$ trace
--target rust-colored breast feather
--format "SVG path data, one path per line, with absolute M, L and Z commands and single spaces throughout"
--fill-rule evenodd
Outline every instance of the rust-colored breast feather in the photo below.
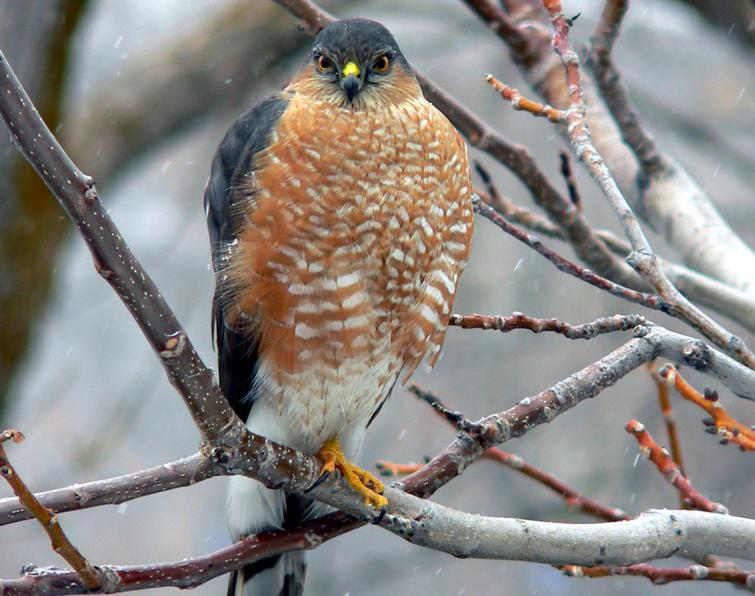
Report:
M 409 374 L 426 355 L 433 365 L 442 345 L 458 279 L 468 257 L 473 223 L 466 147 L 449 121 L 424 98 L 418 97 L 392 105 L 363 110 L 352 110 L 293 93 L 267 149 L 257 157 L 251 182 L 256 199 L 248 207 L 229 275 L 239 309 L 257 322 L 261 356 L 273 373 L 290 374 L 305 370 L 315 362 L 337 368 L 352 359 L 375 360 L 388 350 L 393 358 L 393 375 L 402 367 Z

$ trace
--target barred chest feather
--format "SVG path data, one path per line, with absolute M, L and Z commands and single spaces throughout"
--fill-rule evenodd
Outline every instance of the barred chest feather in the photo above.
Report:
M 325 440 L 356 424 L 365 425 L 390 390 L 402 368 L 407 377 L 425 357 L 432 366 L 442 346 L 458 280 L 468 256 L 473 223 L 466 145 L 443 115 L 422 97 L 362 112 L 324 102 L 302 101 L 293 94 L 267 149 L 258 156 L 248 181 L 256 199 L 245 206 L 244 222 L 228 273 L 236 308 L 252 322 L 260 341 L 259 396 L 299 429 L 289 444 L 314 453 Z

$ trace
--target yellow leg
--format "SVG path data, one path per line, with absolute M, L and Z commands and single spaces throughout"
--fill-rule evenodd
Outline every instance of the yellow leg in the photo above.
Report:
M 347 460 L 342 451 L 338 439 L 334 438 L 327 441 L 316 455 L 325 462 L 321 469 L 321 476 L 338 469 L 352 488 L 364 497 L 365 505 L 371 505 L 377 509 L 382 509 L 388 502 L 387 498 L 382 495 L 384 488 L 383 483 L 370 473 L 354 465 Z

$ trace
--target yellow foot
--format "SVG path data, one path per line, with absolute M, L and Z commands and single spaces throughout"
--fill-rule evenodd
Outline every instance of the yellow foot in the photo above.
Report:
M 338 439 L 334 438 L 329 440 L 322 446 L 317 455 L 324 463 L 321 469 L 321 478 L 337 469 L 339 470 L 352 488 L 364 497 L 365 504 L 374 507 L 380 511 L 388 502 L 387 498 L 383 496 L 384 485 L 372 474 L 354 465 L 347 460 L 342 451 Z

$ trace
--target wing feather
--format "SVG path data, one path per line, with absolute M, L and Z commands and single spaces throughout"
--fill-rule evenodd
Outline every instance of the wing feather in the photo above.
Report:
M 204 199 L 216 281 L 213 303 L 213 330 L 218 356 L 218 371 L 221 389 L 236 413 L 243 421 L 247 420 L 254 398 L 253 391 L 259 356 L 257 338 L 247 329 L 234 329 L 230 324 L 225 285 L 222 278 L 229 259 L 234 258 L 231 248 L 237 240 L 239 229 L 245 224 L 239 216 L 240 206 L 253 199 L 253 186 L 244 181 L 253 174 L 256 156 L 268 146 L 270 137 L 287 106 L 287 99 L 279 94 L 270 97 L 253 106 L 236 121 L 227 132 L 214 157 Z

